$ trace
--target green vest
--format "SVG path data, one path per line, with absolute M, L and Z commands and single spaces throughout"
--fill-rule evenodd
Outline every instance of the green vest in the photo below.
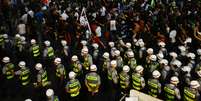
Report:
M 0 35 L 0 46 L 2 46 L 5 40 L 4 39 L 3 35 Z
M 58 96 L 54 96 L 54 101 L 59 101 L 59 100 Z
M 24 69 L 22 70 L 21 71 L 20 77 L 21 83 L 23 86 L 27 85 L 30 81 L 29 75 L 30 77 L 30 71 L 28 69 Z
M 133 59 L 129 59 L 128 64 L 134 71 L 136 66 L 137 66 L 137 62 L 135 58 L 131 58 Z
M 98 77 L 96 76 L 91 75 L 87 75 L 86 80 L 88 81 L 88 85 L 92 88 L 96 88 L 97 86 L 98 81 Z
M 18 48 L 22 45 L 22 42 L 20 38 L 18 38 L 17 40 L 16 38 L 16 43 L 15 43 Z
M 141 80 L 141 76 L 136 74 L 132 74 L 132 82 L 133 80 L 132 85 L 134 89 L 139 91 L 140 90 L 142 89 Z
M 48 85 L 48 81 L 47 72 L 45 70 L 42 74 L 41 78 L 42 77 L 41 79 L 42 81 L 42 86 L 45 87 Z
M 129 79 L 129 75 L 125 74 L 122 72 L 122 74 L 121 72 L 119 76 L 120 78 L 120 84 L 121 88 L 125 89 L 126 88 L 129 86 L 125 83 L 127 83 Z
M 84 58 L 84 60 L 83 67 L 87 70 L 89 70 L 89 66 L 90 66 L 88 59 L 88 57 Z
M 78 73 L 80 70 L 77 63 L 73 63 L 72 66 L 74 68 L 72 68 L 75 73 Z
M 61 64 L 60 63 L 56 69 L 56 76 L 60 78 L 62 73 L 60 73 L 60 69 L 63 68 L 64 69 L 63 73 L 64 79 L 66 76 L 66 72 L 63 65 Z
M 47 53 L 48 51 L 48 57 L 50 58 L 54 57 L 54 51 L 52 47 L 48 47 Z
M 75 97 L 79 95 L 80 91 L 79 93 L 80 85 L 80 84 L 78 80 L 74 80 L 70 81 L 68 86 L 70 90 L 71 93 L 70 94 L 71 97 Z
M 108 75 L 107 76 L 109 80 L 112 80 L 112 71 L 108 70 Z
M 9 63 L 5 65 L 7 69 L 6 70 L 6 77 L 7 79 L 11 79 L 14 78 L 14 64 L 10 63 Z
M 157 97 L 158 93 L 158 90 L 159 88 L 157 80 L 153 79 L 149 80 L 148 81 L 148 90 L 149 88 L 148 94 L 154 97 Z
M 196 91 L 194 91 L 186 87 L 184 89 L 184 101 L 197 101 L 196 98 Z
M 176 96 L 174 88 L 170 88 L 172 87 L 170 85 L 166 85 L 164 88 L 165 95 L 165 99 L 169 101 L 174 101 L 175 100 L 175 96 Z
M 32 52 L 34 57 L 38 57 L 40 54 L 40 49 L 39 45 L 33 45 L 32 48 Z

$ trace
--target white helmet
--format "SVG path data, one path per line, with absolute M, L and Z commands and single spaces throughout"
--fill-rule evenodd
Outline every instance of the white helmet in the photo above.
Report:
M 161 64 L 168 65 L 168 60 L 166 59 L 162 59 L 162 61 L 161 59 L 159 63 Z
M 112 67 L 116 67 L 117 65 L 117 61 L 116 60 L 112 60 L 110 63 Z
M 8 38 L 8 34 L 3 34 L 3 38 L 6 39 Z
M 178 49 L 182 52 L 186 51 L 186 50 L 185 46 L 178 46 Z
M 199 87 L 200 87 L 200 85 L 198 81 L 196 80 L 192 80 L 190 83 L 190 87 L 195 89 Z
M 77 62 L 78 58 L 76 55 L 73 55 L 71 59 L 71 60 L 75 62 L 76 60 Z
M 200 55 L 201 55 L 201 49 L 197 49 L 197 54 Z
M 191 67 L 187 66 L 183 66 L 182 70 L 185 72 L 190 72 L 191 71 Z
M 115 52 L 115 56 L 120 56 L 120 51 L 119 50 L 115 50 L 114 54 Z
M 115 43 L 114 45 L 114 42 L 110 42 L 108 43 L 110 47 L 114 47 Z
M 33 101 L 30 99 L 25 99 L 25 101 Z
M 129 58 L 133 58 L 134 56 L 134 52 L 130 51 L 129 53 L 128 51 L 128 56 Z
M 62 46 L 66 46 L 67 44 L 66 40 L 61 40 L 61 42 Z
M 41 63 L 37 63 L 35 66 L 36 71 L 37 70 L 41 70 L 42 68 L 42 64 Z
M 31 45 L 36 44 L 36 40 L 35 39 L 31 39 L 31 44 L 33 44 Z
M 177 67 L 181 67 L 182 63 L 178 60 L 175 60 L 173 63 L 173 65 L 176 65 Z
M 148 48 L 147 51 L 148 54 L 153 54 L 153 49 L 152 48 Z
M 169 37 L 171 38 L 175 38 L 177 33 L 177 31 L 175 30 L 171 30 L 173 31 L 170 31 Z
M 16 34 L 15 36 L 16 38 L 20 38 L 20 34 Z
M 156 55 L 151 55 L 150 58 L 150 60 L 154 61 L 158 60 L 157 59 Z
M 129 66 L 125 65 L 124 67 L 123 65 L 123 71 L 127 73 L 131 70 L 130 69 Z
M 18 65 L 20 67 L 25 67 L 26 64 L 25 61 L 20 61 Z
M 174 76 L 172 78 L 171 76 L 170 82 L 173 84 L 178 84 L 179 82 L 179 81 L 178 77 Z
M 20 37 L 21 41 L 25 41 L 27 39 L 23 36 Z
M 96 49 L 98 49 L 99 45 L 97 43 L 93 43 L 92 46 Z
M 87 45 L 87 41 L 86 40 L 82 40 L 81 43 L 84 47 L 85 46 Z
M 90 71 L 97 71 L 97 69 L 96 65 L 91 65 L 90 67 Z
M 48 89 L 46 92 L 46 96 L 48 97 L 52 97 L 54 94 L 54 93 L 53 89 Z
M 162 41 L 161 41 L 157 44 L 161 47 L 165 47 L 166 44 Z
M 61 58 L 55 58 L 54 62 L 57 63 L 61 63 Z
M 192 42 L 192 38 L 188 37 L 185 41 L 184 43 L 187 44 L 187 43 L 191 43 Z
M 162 75 L 161 74 L 158 70 L 154 70 L 152 73 L 152 75 L 154 78 L 158 78 Z
M 6 63 L 10 62 L 10 58 L 8 57 L 4 57 L 2 61 L 2 62 Z
M 107 52 L 106 51 L 103 55 L 104 58 L 109 58 L 109 53 Z
M 51 42 L 50 44 L 50 40 L 49 42 L 48 40 L 44 42 L 45 44 L 45 46 L 50 46 Z
M 131 48 L 131 43 L 127 42 L 129 43 L 126 43 L 126 47 L 129 48 Z
M 187 56 L 188 58 L 195 59 L 195 57 L 196 57 L 194 53 L 188 53 Z
M 170 52 L 170 56 L 173 56 L 171 57 L 176 58 L 177 57 L 177 53 L 175 52 Z
M 83 48 L 82 48 L 81 52 L 84 54 L 88 54 L 88 49 L 89 48 L 85 47 Z
M 145 43 L 143 41 L 138 43 L 140 47 L 144 47 Z
M 142 72 L 144 69 L 141 65 L 137 65 L 139 66 L 136 66 L 135 71 L 138 73 Z
M 157 56 L 159 60 L 163 59 L 164 57 L 163 53 L 158 53 Z
M 70 72 L 69 73 L 69 79 L 74 79 L 76 77 L 76 73 L 72 71 Z

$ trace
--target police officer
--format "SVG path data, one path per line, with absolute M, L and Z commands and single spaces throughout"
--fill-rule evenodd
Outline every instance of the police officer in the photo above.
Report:
M 48 40 L 44 42 L 45 46 L 45 48 L 43 52 L 43 57 L 49 59 L 53 59 L 55 55 L 53 47 L 49 46 L 51 45 L 50 40 L 49 42 Z
M 14 42 L 16 50 L 19 52 L 22 47 L 22 43 L 21 36 L 18 34 L 16 34 L 15 37 Z
M 47 71 L 44 69 L 43 68 L 41 63 L 37 63 L 35 66 L 35 68 L 38 72 L 37 77 L 37 82 L 35 83 L 34 84 L 35 87 L 48 87 L 46 86 L 50 85 L 51 82 L 48 81 Z
M 123 59 L 120 54 L 120 51 L 119 50 L 115 50 L 115 59 L 117 62 L 117 69 L 116 67 L 117 71 L 121 71 L 123 67 L 123 63 L 124 65 L 123 60 Z
M 165 42 L 160 41 L 158 44 L 160 47 L 158 54 L 159 53 L 164 54 L 164 56 L 167 56 L 168 55 L 167 50 L 165 47 L 166 46 Z
M 198 81 L 194 80 L 193 79 L 190 83 L 190 87 L 185 87 L 184 90 L 184 95 L 183 100 L 186 101 L 200 101 L 200 92 L 199 94 L 200 90 L 200 85 Z
M 166 80 L 167 82 L 167 78 L 169 74 L 170 68 L 170 66 L 168 64 L 168 60 L 167 59 L 163 59 L 159 61 L 161 73 L 162 82 L 163 80 L 165 84 Z
M 178 76 L 180 75 L 180 68 L 182 65 L 182 63 L 178 60 L 174 60 L 176 61 L 172 62 L 171 67 L 172 74 Z
M 186 55 L 188 58 L 188 60 L 187 65 L 191 67 L 192 68 L 196 67 L 195 66 L 195 57 L 196 57 L 194 53 L 190 52 Z
M 103 55 L 104 60 L 103 61 L 102 67 L 102 71 L 105 72 L 109 69 L 110 65 L 110 56 L 108 52 L 105 52 Z
M 76 73 L 78 77 L 79 76 L 82 74 L 82 66 L 79 60 L 77 59 L 79 58 L 75 55 L 73 55 L 71 59 L 72 63 L 71 61 L 71 67 L 72 71 Z
M 153 78 L 148 80 L 148 84 L 147 82 L 148 88 L 148 94 L 154 97 L 159 97 L 159 96 L 161 92 L 161 84 L 159 80 L 159 79 L 161 75 L 161 74 L 158 70 L 154 70 L 152 74 L 152 76 Z
M 99 88 L 101 84 L 100 76 L 96 73 L 97 69 L 96 65 L 91 65 L 90 67 L 90 71 L 87 75 L 86 73 L 85 80 L 85 84 L 88 89 L 88 90 L 91 94 L 92 96 L 96 94 L 97 92 L 98 94 Z
M 165 98 L 163 99 L 168 100 L 174 101 L 175 100 L 180 100 L 181 98 L 180 92 L 178 88 L 177 87 L 177 83 L 178 85 L 179 81 L 178 77 L 174 76 L 172 78 L 171 76 L 170 83 L 171 84 L 166 84 L 164 88 L 164 92 L 165 96 L 164 95 Z
M 196 67 L 195 72 L 195 74 L 196 72 L 195 77 L 200 84 L 201 86 L 201 67 Z
M 93 56 L 92 54 L 94 62 L 95 63 L 99 62 L 98 61 L 99 53 L 99 48 L 98 50 L 99 46 L 97 43 L 93 43 L 92 45 L 94 49 L 93 52 Z
M 128 92 L 130 81 L 130 77 L 128 73 L 130 70 L 129 66 L 125 65 L 123 68 L 123 71 L 119 74 L 119 78 L 120 86 L 122 90 L 124 93 L 128 93 L 127 90 Z
M 111 83 L 117 84 L 118 82 L 118 74 L 116 69 L 117 65 L 117 61 L 116 60 L 112 60 L 110 63 L 110 69 L 109 67 L 107 74 L 108 72 L 108 80 L 111 81 L 113 82 Z
M 29 85 L 31 81 L 31 76 L 30 78 L 31 73 L 29 69 L 26 67 L 26 63 L 24 61 L 20 61 L 18 65 L 21 69 L 15 72 L 15 75 L 19 75 L 19 79 L 21 82 L 21 87 L 22 97 L 28 97 L 28 94 L 33 93 L 29 90 L 31 90 L 30 85 Z
M 4 63 L 2 71 L 3 75 L 5 75 L 6 80 L 5 84 L 6 88 L 6 92 L 4 92 L 8 95 L 6 96 L 14 96 L 15 92 L 15 84 L 16 82 L 14 77 L 15 73 L 14 71 L 15 67 L 13 63 L 10 62 L 10 58 L 8 57 L 4 57 L 2 61 Z
M 7 34 L 0 34 L 0 47 L 3 48 L 4 47 L 5 39 L 5 35 Z
M 33 58 L 34 62 L 39 62 L 40 60 L 41 52 L 40 48 L 41 49 L 39 45 L 37 44 L 35 39 L 31 39 L 31 43 L 30 52 L 32 55 L 31 55 Z
M 135 90 L 142 91 L 145 86 L 145 81 L 143 77 L 143 72 L 144 68 L 140 65 L 139 65 L 135 68 L 135 72 L 132 73 L 132 86 Z
M 182 74 L 183 75 L 179 75 L 183 77 L 180 77 L 185 79 L 182 79 L 183 83 L 182 84 L 190 85 L 190 82 L 192 78 L 191 75 L 191 67 L 189 66 L 183 66 L 183 68 L 181 68 Z
M 150 60 L 151 60 L 148 68 L 146 68 L 150 70 L 149 71 L 151 74 L 154 70 L 159 69 L 159 62 L 158 64 L 156 55 L 152 55 L 150 56 Z
M 131 46 L 131 43 L 127 42 L 129 43 L 125 43 L 127 44 L 125 45 L 127 49 L 125 52 L 124 56 L 124 60 L 127 61 L 128 61 L 128 54 L 129 52 L 133 52 L 133 50 L 131 48 L 132 44 Z
M 80 100 L 79 97 L 81 86 L 81 85 L 78 79 L 76 79 L 76 73 L 72 71 L 70 72 L 69 73 L 69 77 L 70 81 L 68 81 L 65 87 L 66 91 L 66 92 L 70 94 L 70 96 L 69 100 L 78 101 Z
M 59 81 L 62 82 L 65 80 L 66 76 L 66 71 L 64 66 L 61 62 L 61 58 L 55 58 L 54 63 L 56 67 L 56 77 L 59 78 Z
M 115 57 L 115 50 L 117 50 L 115 46 L 114 42 L 110 42 L 107 44 L 111 47 L 110 48 L 111 59 L 114 59 Z
M 139 48 L 138 56 L 139 60 L 138 63 L 142 65 L 145 66 L 143 64 L 147 63 L 146 62 L 145 59 L 146 61 L 146 49 L 145 44 L 142 40 L 140 43 L 139 41 L 140 50 Z
M 137 62 L 134 56 L 134 55 L 133 51 L 129 51 L 131 52 L 128 52 L 128 64 L 127 62 L 128 66 L 133 70 L 131 71 L 135 71 L 136 65 L 137 67 Z
M 54 93 L 53 89 L 47 89 L 46 92 L 47 101 L 60 101 L 58 97 L 59 96 L 55 96 Z
M 88 48 L 87 47 L 83 47 L 83 49 L 81 51 L 81 55 L 83 56 L 83 60 L 82 65 L 85 70 L 88 71 L 90 66 L 93 64 L 92 56 L 88 53 Z

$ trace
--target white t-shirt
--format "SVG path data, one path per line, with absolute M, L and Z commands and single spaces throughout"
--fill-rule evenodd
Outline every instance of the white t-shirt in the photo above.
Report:
M 105 16 L 106 14 L 106 8 L 104 6 L 100 9 L 101 15 L 101 16 Z
M 99 26 L 98 25 L 95 31 L 98 37 L 101 37 L 102 33 L 101 32 L 101 27 Z
M 21 36 L 22 35 L 26 33 L 26 25 L 24 24 L 19 24 L 17 28 L 18 28 L 18 32 Z
M 62 20 L 67 20 L 69 16 L 68 16 L 65 12 L 61 14 Z
M 116 20 L 111 20 L 110 23 L 110 31 L 115 31 L 116 29 Z

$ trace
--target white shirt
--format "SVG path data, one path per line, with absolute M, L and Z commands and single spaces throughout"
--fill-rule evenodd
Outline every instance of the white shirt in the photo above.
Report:
M 101 37 L 102 33 L 101 32 L 101 27 L 99 26 L 98 25 L 95 31 L 98 37 Z
M 26 25 L 24 24 L 19 24 L 17 28 L 18 28 L 18 32 L 21 36 L 22 35 L 26 33 Z
M 110 31 L 115 31 L 116 29 L 116 20 L 111 20 L 110 23 Z
M 106 8 L 104 6 L 100 9 L 101 15 L 101 16 L 105 16 L 106 14 Z
M 62 21 L 63 20 L 67 20 L 69 17 L 65 12 L 61 14 Z

